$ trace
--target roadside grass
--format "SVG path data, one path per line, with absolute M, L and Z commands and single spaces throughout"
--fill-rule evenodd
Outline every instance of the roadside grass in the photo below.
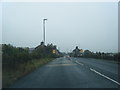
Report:
M 11 86 L 11 85 L 15 83 L 15 81 L 28 74 L 36 69 L 41 66 L 46 64 L 51 61 L 55 59 L 53 58 L 43 58 L 45 59 L 40 59 L 36 60 L 36 59 L 30 61 L 26 63 L 19 64 L 16 68 L 16 70 L 12 71 L 14 70 L 8 70 L 10 69 L 6 70 L 3 70 L 2 73 L 2 88 L 7 88 Z

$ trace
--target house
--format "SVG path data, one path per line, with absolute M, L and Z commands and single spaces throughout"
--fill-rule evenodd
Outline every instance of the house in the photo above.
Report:
M 84 50 L 83 49 L 79 49 L 77 45 L 76 47 L 73 51 L 72 53 L 74 57 L 79 57 L 83 56 Z
M 35 48 L 29 48 L 29 53 L 32 53 L 34 49 Z

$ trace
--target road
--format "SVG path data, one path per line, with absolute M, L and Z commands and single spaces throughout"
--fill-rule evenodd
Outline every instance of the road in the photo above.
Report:
M 19 80 L 13 85 L 9 88 L 116 88 L 120 87 L 120 80 L 118 72 L 118 64 L 114 62 L 110 61 L 102 60 L 91 59 L 83 58 L 63 57 L 59 58 L 58 58 L 39 68 L 34 71 L 28 75 L 27 75 Z

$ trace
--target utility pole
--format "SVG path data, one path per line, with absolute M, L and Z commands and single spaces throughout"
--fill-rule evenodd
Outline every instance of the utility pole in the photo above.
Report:
M 43 42 L 45 46 L 45 20 L 46 20 L 48 19 L 43 19 Z

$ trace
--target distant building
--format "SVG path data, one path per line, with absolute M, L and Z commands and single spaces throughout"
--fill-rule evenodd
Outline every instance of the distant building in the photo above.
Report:
M 87 50 L 85 50 L 83 54 L 83 56 L 88 57 L 90 57 L 92 53 L 91 51 Z
M 76 48 L 73 50 L 72 55 L 75 57 L 79 57 L 83 56 L 84 50 L 83 49 L 79 49 L 77 45 Z
M 44 42 L 41 42 L 40 46 L 44 47 L 44 45 L 45 47 Z
M 112 56 L 113 58 L 114 54 L 115 53 L 106 53 L 107 56 Z
M 84 50 L 82 49 L 80 49 L 80 56 L 83 56 Z
M 32 53 L 34 49 L 35 48 L 29 48 L 29 53 Z
M 79 52 L 80 50 L 77 45 L 76 47 L 73 51 L 73 56 L 78 57 L 80 56 L 80 52 Z
M 52 52 L 53 54 L 58 55 L 59 55 L 59 51 L 57 49 L 53 49 Z

